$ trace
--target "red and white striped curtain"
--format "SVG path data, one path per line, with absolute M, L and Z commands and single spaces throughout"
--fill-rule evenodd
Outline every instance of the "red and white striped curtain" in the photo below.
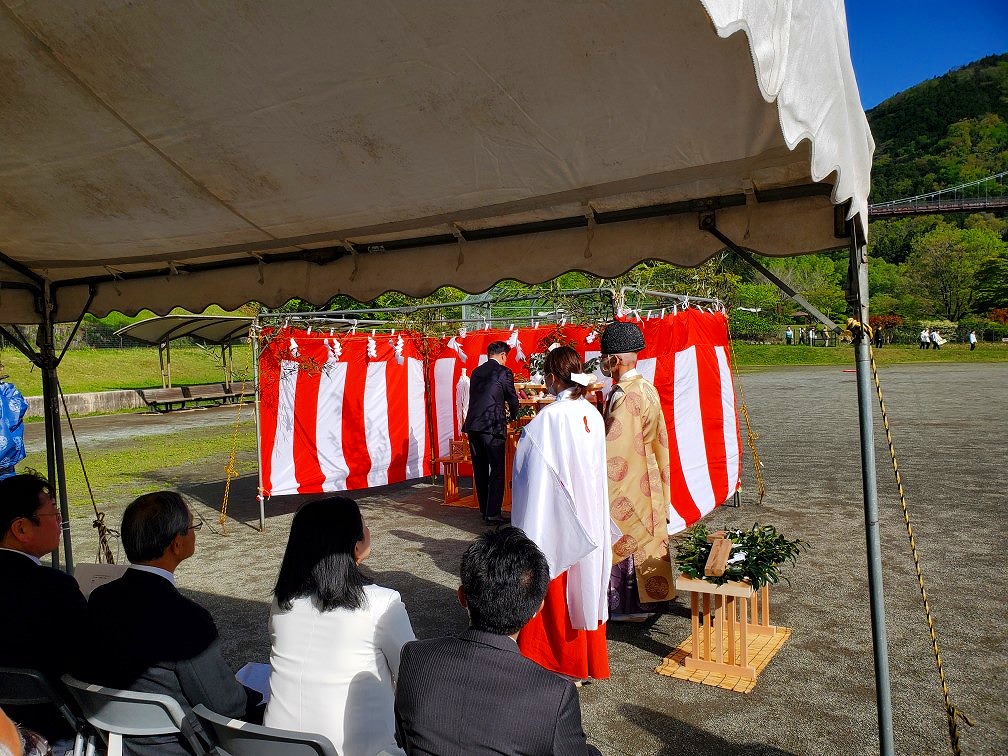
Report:
M 742 451 L 730 362 L 727 320 L 725 314 L 688 308 L 680 313 L 640 320 L 647 348 L 639 354 L 638 370 L 657 387 L 661 399 L 670 441 L 672 509 L 669 531 L 675 533 L 691 525 L 731 497 L 739 487 Z M 509 341 L 514 346 L 506 363 L 518 376 L 529 375 L 523 359 L 531 354 L 542 352 L 554 339 L 573 346 L 585 361 L 599 356 L 598 335 L 592 327 L 550 325 L 513 330 L 480 330 L 443 340 L 432 370 L 433 402 L 435 417 L 434 444 L 439 456 L 449 455 L 449 441 L 458 435 L 459 421 L 454 392 L 464 370 L 468 372 L 486 360 L 486 347 L 493 341 Z M 598 373 L 608 394 L 610 382 Z
M 417 478 L 430 474 L 430 456 L 449 456 L 449 442 L 459 435 L 460 418 L 455 394 L 461 377 L 485 361 L 488 343 L 499 340 L 512 343 L 507 365 L 520 377 L 529 375 L 524 360 L 556 340 L 572 345 L 586 361 L 598 356 L 598 334 L 590 327 L 553 325 L 511 330 L 479 330 L 438 340 L 405 331 L 396 336 L 363 334 L 330 336 L 287 328 L 269 334 L 260 356 L 261 412 L 261 465 L 264 495 L 352 490 Z M 730 361 L 726 315 L 688 309 L 673 315 L 639 321 L 648 348 L 639 355 L 638 369 L 655 384 L 662 399 L 670 443 L 672 502 L 670 531 L 685 529 L 732 496 L 740 483 L 741 447 Z M 424 375 L 422 356 L 425 349 L 430 357 L 428 375 Z M 426 396 L 430 402 L 430 440 L 428 436 Z M 374 354 L 368 355 L 369 338 Z
M 670 475 L 672 502 L 670 534 L 685 529 L 726 501 L 737 491 L 740 483 L 742 450 L 730 360 L 727 317 L 722 313 L 688 309 L 675 315 L 640 321 L 647 347 L 639 356 L 638 369 L 655 384 L 661 399 L 670 441 Z
M 430 458 L 425 405 L 426 380 L 416 334 L 341 334 L 334 336 L 292 328 L 285 328 L 263 334 L 259 363 L 260 401 L 260 460 L 264 496 L 363 489 L 430 475 Z

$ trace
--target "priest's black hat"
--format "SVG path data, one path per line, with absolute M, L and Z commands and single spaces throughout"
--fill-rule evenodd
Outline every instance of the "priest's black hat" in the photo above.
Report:
M 603 354 L 637 353 L 645 349 L 645 344 L 642 331 L 635 323 L 616 321 L 605 327 L 600 340 L 600 349 Z

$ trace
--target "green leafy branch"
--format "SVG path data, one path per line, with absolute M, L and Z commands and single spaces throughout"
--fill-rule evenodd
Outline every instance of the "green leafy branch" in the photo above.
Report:
M 708 539 L 710 535 L 704 523 L 698 523 L 687 530 L 676 544 L 676 563 L 681 573 L 691 578 L 706 580 L 718 585 L 731 581 L 748 581 L 757 591 L 763 584 L 776 584 L 782 577 L 789 582 L 786 576 L 781 576 L 780 567 L 789 562 L 794 566 L 799 553 L 811 547 L 808 543 L 799 539 L 791 540 L 784 537 L 774 526 L 755 523 L 750 530 L 725 530 L 725 537 L 733 542 L 732 555 L 745 554 L 744 559 L 728 564 L 722 576 L 705 576 L 704 571 L 712 546 Z

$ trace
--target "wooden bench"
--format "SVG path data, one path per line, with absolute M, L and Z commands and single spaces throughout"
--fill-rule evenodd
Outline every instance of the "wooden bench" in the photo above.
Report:
M 171 388 L 145 389 L 139 390 L 139 394 L 150 410 L 156 412 L 169 411 L 176 408 L 184 408 L 189 399 L 184 393 L 181 388 L 175 387 Z
M 256 389 L 254 381 L 235 381 L 226 389 L 228 397 L 228 401 L 235 403 L 239 401 L 254 401 L 256 393 Z
M 230 400 L 231 396 L 225 389 L 223 384 L 207 384 L 182 387 L 188 400 L 192 402 L 215 402 L 219 403 Z

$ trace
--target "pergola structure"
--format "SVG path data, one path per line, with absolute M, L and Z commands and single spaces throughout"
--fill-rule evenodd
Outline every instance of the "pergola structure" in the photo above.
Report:
M 170 315 L 141 321 L 116 330 L 115 335 L 128 337 L 158 347 L 162 387 L 167 388 L 172 386 L 170 345 L 172 341 L 184 338 L 191 338 L 220 348 L 226 388 L 230 388 L 234 376 L 232 347 L 234 343 L 247 339 L 254 318 L 237 316 Z
M 295 296 L 320 304 L 338 293 L 366 301 L 390 289 L 421 297 L 446 284 L 476 293 L 507 277 L 538 283 L 575 268 L 612 278 L 648 257 L 695 266 L 726 247 L 766 255 L 793 255 L 843 247 L 850 251 L 849 296 L 857 323 L 869 320 L 866 260 L 867 199 L 873 145 L 853 75 L 842 0 L 704 0 L 554 3 L 533 0 L 301 3 L 108 2 L 41 0 L 0 5 L 5 90 L 0 102 L 0 314 L 4 333 L 43 370 L 50 474 L 67 513 L 61 453 L 53 324 L 111 312 L 202 310 L 213 302 L 232 309 L 252 299 L 274 307 Z M 864 496 L 882 754 L 892 753 L 867 341 L 856 327 Z M 37 349 L 16 324 L 40 325 Z M 64 523 L 64 555 L 72 563 L 69 524 Z

